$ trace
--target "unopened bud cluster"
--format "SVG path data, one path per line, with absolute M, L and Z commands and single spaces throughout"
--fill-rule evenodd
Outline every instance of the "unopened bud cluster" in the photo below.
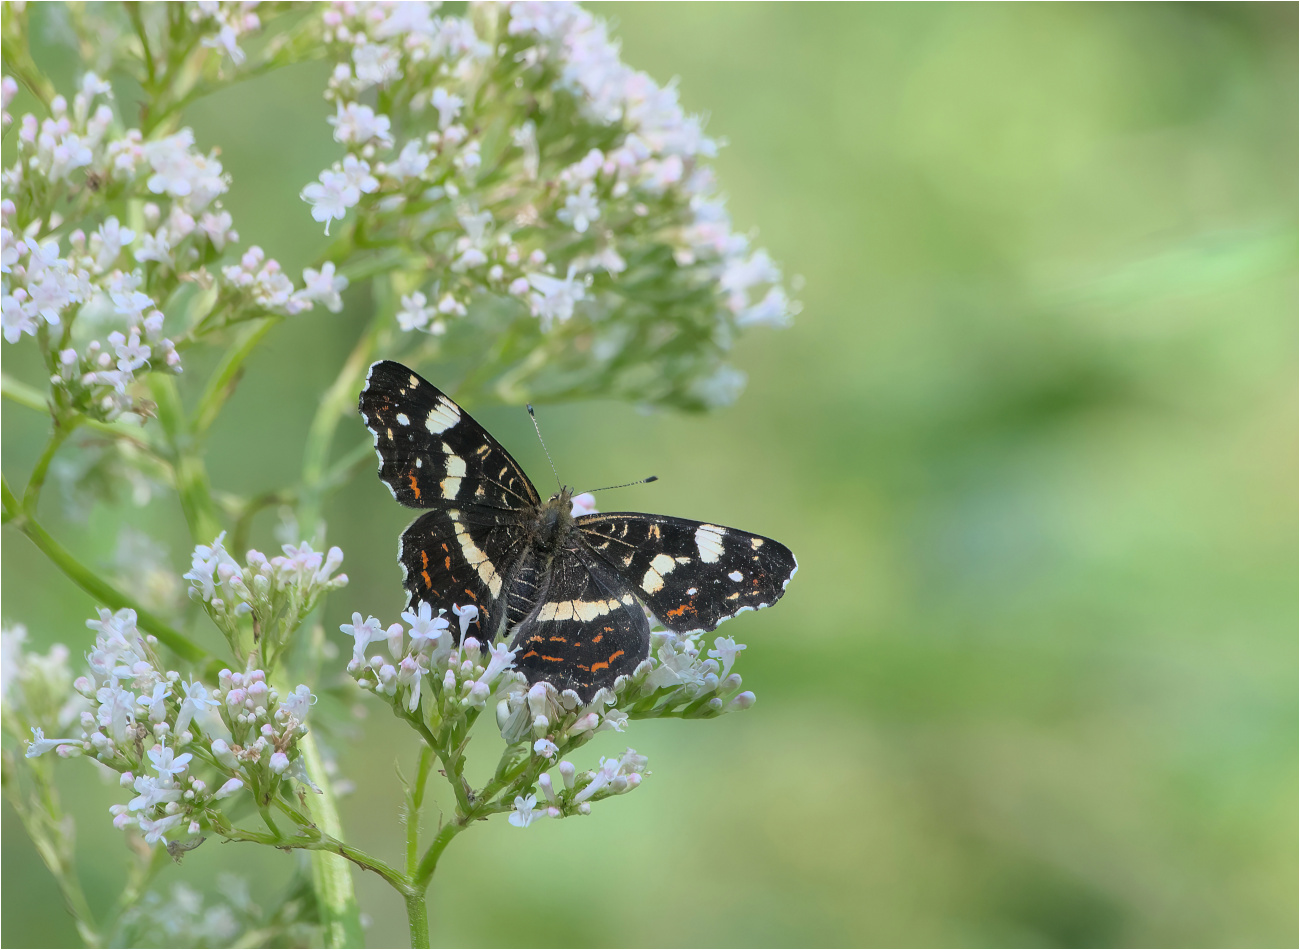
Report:
M 298 626 L 325 593 L 345 586 L 349 580 L 345 574 L 333 575 L 344 559 L 341 549 L 332 546 L 325 554 L 314 551 L 306 540 L 297 546 L 283 545 L 283 555 L 268 559 L 261 551 L 249 550 L 242 566 L 225 550 L 223 532 L 209 545 L 197 545 L 193 553 L 191 570 L 182 576 L 190 582 L 190 596 L 203 604 L 210 617 L 238 650 L 244 619 L 250 619 L 255 643 L 265 655 L 276 650 Z

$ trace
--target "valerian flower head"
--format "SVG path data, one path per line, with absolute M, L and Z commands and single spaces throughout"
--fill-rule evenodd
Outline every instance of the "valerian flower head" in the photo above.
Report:
M 782 274 L 770 257 L 733 228 L 709 164 L 718 149 L 698 118 L 683 111 L 674 85 L 663 86 L 625 63 L 602 21 L 573 3 L 508 3 L 435 18 L 431 5 L 410 3 L 390 8 L 351 3 L 334 6 L 322 15 L 323 37 L 334 66 L 326 93 L 340 158 L 302 191 L 314 218 L 327 226 L 356 212 L 366 235 L 401 243 L 441 266 L 439 286 L 405 294 L 396 315 L 401 330 L 444 334 L 456 320 L 476 328 L 456 342 L 475 353 L 503 315 L 516 322 L 519 339 L 506 374 L 513 398 L 546 393 L 608 395 L 701 407 L 733 400 L 744 380 L 723 362 L 739 330 L 756 325 L 783 326 L 798 309 L 782 286 Z M 375 85 L 383 87 L 383 112 L 362 99 Z M 677 344 L 684 329 L 700 344 L 689 348 Z

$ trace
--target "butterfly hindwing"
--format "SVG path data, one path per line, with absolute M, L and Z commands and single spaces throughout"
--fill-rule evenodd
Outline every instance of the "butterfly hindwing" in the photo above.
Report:
M 450 508 L 426 512 L 418 518 L 402 533 L 399 557 L 405 576 L 404 583 L 411 604 L 428 603 L 434 610 L 443 609 L 450 619 L 454 607 L 473 605 L 479 608 L 479 615 L 468 632 L 482 640 L 486 631 L 496 634 L 506 600 L 500 598 L 513 563 L 518 561 L 526 549 L 526 537 L 518 522 L 499 510 Z M 454 633 L 459 637 L 459 626 L 453 622 Z
M 576 520 L 578 529 L 587 544 L 608 562 L 665 627 L 679 633 L 713 630 L 718 624 L 745 611 L 770 606 L 780 598 L 798 566 L 791 551 L 775 540 L 735 529 L 677 518 L 637 513 L 612 513 L 584 516 Z
M 537 492 L 518 464 L 497 441 L 445 394 L 406 367 L 390 360 L 373 363 L 359 399 L 359 411 L 373 436 L 380 463 L 379 475 L 401 504 L 415 508 L 484 506 L 517 511 L 533 510 L 539 502 Z
M 560 552 L 553 560 L 533 610 L 518 626 L 511 646 L 516 652 L 516 667 L 524 671 L 530 682 L 545 680 L 560 690 L 573 689 L 586 702 L 603 686 L 611 687 L 618 676 L 631 673 L 648 654 L 650 629 L 645 613 L 631 592 L 608 565 L 579 544 Z

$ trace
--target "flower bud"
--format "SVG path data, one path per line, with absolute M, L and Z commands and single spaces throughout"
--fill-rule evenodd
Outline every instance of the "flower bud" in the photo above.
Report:
M 290 763 L 287 755 L 282 752 L 278 751 L 271 754 L 269 765 L 271 771 L 278 775 L 283 774 L 288 768 Z
M 576 767 L 570 762 L 566 761 L 560 761 L 558 768 L 566 788 L 570 790 L 574 789 L 574 781 L 576 773 Z
M 230 797 L 242 790 L 244 784 L 240 778 L 231 778 L 218 789 L 214 796 L 215 799 L 220 800 Z
M 727 710 L 741 710 L 750 708 L 756 700 L 755 694 L 751 691 L 746 691 L 735 696 L 727 706 Z

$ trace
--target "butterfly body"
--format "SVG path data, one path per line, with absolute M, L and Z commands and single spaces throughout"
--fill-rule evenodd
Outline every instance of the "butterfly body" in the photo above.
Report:
M 798 567 L 790 550 L 769 538 L 711 524 L 633 512 L 572 515 L 572 490 L 565 488 L 543 501 L 518 464 L 487 432 L 438 389 L 401 364 L 383 360 L 371 366 L 358 409 L 374 437 L 380 477 L 401 504 L 425 510 L 402 534 L 399 557 L 410 604 L 459 613 L 471 604 L 479 609 L 469 632 L 482 641 L 510 637 L 516 665 L 533 682 L 546 681 L 588 699 L 619 676 L 632 673 L 649 654 L 650 630 L 646 609 L 667 628 L 678 633 L 708 631 L 741 612 L 775 604 Z

